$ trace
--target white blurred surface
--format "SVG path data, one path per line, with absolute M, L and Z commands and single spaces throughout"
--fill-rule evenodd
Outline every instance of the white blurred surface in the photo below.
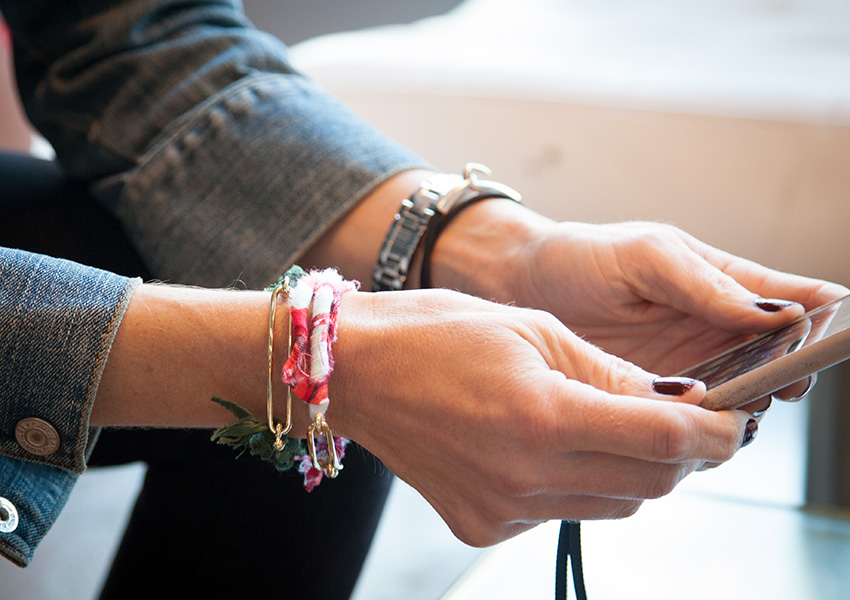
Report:
M 672 0 L 526 0 L 519 11 L 509 0 L 468 0 L 452 12 L 407 26 L 393 26 L 316 38 L 293 48 L 293 61 L 368 120 L 443 169 L 456 172 L 471 159 L 491 166 L 495 177 L 519 189 L 530 206 L 556 219 L 598 222 L 640 219 L 670 221 L 711 244 L 780 269 L 850 283 L 847 267 L 850 173 L 850 4 L 841 0 L 699 0 L 683 3 Z
M 582 550 L 584 574 L 588 597 L 594 600 L 683 600 L 844 600 L 850 596 L 850 521 L 846 514 L 836 518 L 786 509 L 728 502 L 683 493 L 646 504 L 635 516 L 621 521 L 582 522 Z M 495 598 L 552 598 L 554 594 L 555 556 L 559 523 L 550 522 L 503 544 L 488 552 L 453 589 L 442 598 L 446 600 L 487 600 Z

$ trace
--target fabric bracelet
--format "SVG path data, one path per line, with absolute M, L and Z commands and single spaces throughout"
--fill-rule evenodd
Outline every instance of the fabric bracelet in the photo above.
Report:
M 289 429 L 271 415 L 271 387 L 267 390 L 268 422 L 262 421 L 235 403 L 216 397 L 211 399 L 232 412 L 239 419 L 236 423 L 217 429 L 212 436 L 212 440 L 251 453 L 271 463 L 279 470 L 288 470 L 297 464 L 299 472 L 303 475 L 305 490 L 310 491 L 321 482 L 324 475 L 335 477 L 342 468 L 341 462 L 348 439 L 334 436 L 323 415 L 329 406 L 328 381 L 333 368 L 331 345 L 335 340 L 340 299 L 344 292 L 358 290 L 358 282 L 344 280 L 335 270 L 305 272 L 296 265 L 267 290 L 272 291 L 269 321 L 269 369 L 271 369 L 275 302 L 283 287 L 290 315 L 289 334 L 289 354 L 281 372 L 281 378 L 291 391 L 308 405 L 313 422 L 308 429 L 306 441 L 285 436 Z
M 336 340 L 337 317 L 340 298 L 344 292 L 358 290 L 359 283 L 344 280 L 335 270 L 329 269 L 324 271 L 313 271 L 300 279 L 290 295 L 290 307 L 292 322 L 292 344 L 291 353 L 282 369 L 282 381 L 292 389 L 293 393 L 309 406 L 311 419 L 315 419 L 317 414 L 326 412 L 329 403 L 327 387 L 328 380 L 333 369 L 333 358 L 330 345 Z
M 322 473 L 334 479 L 342 468 L 341 459 L 348 441 L 344 438 L 335 438 L 325 418 L 330 400 L 328 396 L 328 381 L 334 365 L 331 347 L 336 338 L 339 302 L 342 294 L 359 289 L 359 282 L 344 280 L 333 268 L 322 271 L 313 271 L 300 279 L 290 295 L 291 322 L 293 327 L 291 353 L 282 369 L 282 381 L 289 386 L 293 393 L 308 405 L 312 422 L 307 432 L 307 440 L 310 462 L 301 456 L 299 469 L 305 477 L 305 481 L 321 481 Z

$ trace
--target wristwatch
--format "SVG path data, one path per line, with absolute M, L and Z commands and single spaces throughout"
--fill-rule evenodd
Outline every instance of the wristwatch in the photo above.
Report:
M 401 290 L 408 276 L 411 261 L 432 219 L 444 216 L 454 209 L 469 203 L 489 198 L 505 198 L 520 202 L 522 198 L 517 191 L 501 183 L 478 179 L 479 174 L 490 176 L 491 172 L 486 166 L 476 163 L 467 163 L 463 175 L 451 174 L 437 174 L 422 182 L 419 188 L 408 198 L 403 200 L 399 211 L 395 216 L 379 253 L 377 264 L 373 271 L 373 291 Z

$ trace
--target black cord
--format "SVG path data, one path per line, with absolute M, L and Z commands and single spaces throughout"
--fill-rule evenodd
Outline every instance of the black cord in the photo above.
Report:
M 580 522 L 562 521 L 559 536 L 556 561 L 556 575 L 555 600 L 567 600 L 567 588 L 569 563 L 572 562 L 573 582 L 577 600 L 587 600 L 582 563 L 580 531 Z

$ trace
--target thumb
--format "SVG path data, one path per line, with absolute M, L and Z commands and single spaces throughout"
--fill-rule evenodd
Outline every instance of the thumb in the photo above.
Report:
M 716 249 L 682 232 L 678 232 L 687 249 L 672 256 L 675 266 L 658 272 L 656 276 L 667 281 L 655 282 L 656 290 L 663 290 L 670 305 L 684 313 L 702 317 L 707 322 L 721 330 L 744 333 L 768 330 L 779 326 L 805 313 L 805 307 L 798 302 L 774 297 L 766 297 L 752 290 L 765 286 L 757 285 L 760 281 L 781 278 L 798 280 L 790 276 L 774 272 L 757 264 Z M 796 293 L 790 297 L 798 296 L 803 284 L 797 284 L 798 289 L 787 286 Z M 780 291 L 761 289 L 762 293 Z
M 560 337 L 549 346 L 560 350 L 551 352 L 547 358 L 550 368 L 557 370 L 572 378 L 612 394 L 688 403 L 698 405 L 704 400 L 706 392 L 705 384 L 698 380 L 685 377 L 661 377 L 617 356 L 610 354 L 578 337 L 564 328 L 557 331 L 556 337 Z
M 604 359 L 607 363 L 604 380 L 597 379 L 597 383 L 587 382 L 596 387 L 614 394 L 685 403 L 695 405 L 699 405 L 705 399 L 706 387 L 704 383 L 698 380 L 686 377 L 662 377 L 647 371 L 629 362 L 612 355 L 605 355 Z

